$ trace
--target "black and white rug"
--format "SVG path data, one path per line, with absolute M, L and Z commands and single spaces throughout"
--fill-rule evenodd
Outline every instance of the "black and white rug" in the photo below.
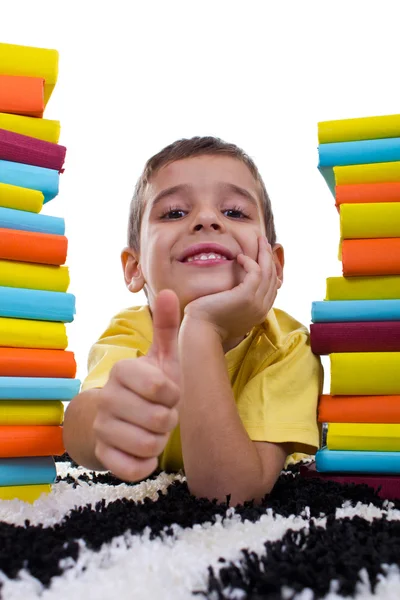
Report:
M 57 463 L 59 477 L 50 494 L 29 505 L 16 500 L 0 502 L 0 598 L 10 600 L 44 599 L 147 600 L 159 599 L 184 600 L 258 600 L 369 599 L 400 600 L 400 501 L 390 502 L 381 499 L 367 486 L 347 486 L 300 477 L 297 464 L 282 473 L 272 493 L 261 506 L 247 505 L 234 509 L 225 504 L 196 499 L 190 495 L 183 476 L 160 473 L 141 483 L 128 485 L 105 473 L 96 473 L 77 467 L 65 454 Z

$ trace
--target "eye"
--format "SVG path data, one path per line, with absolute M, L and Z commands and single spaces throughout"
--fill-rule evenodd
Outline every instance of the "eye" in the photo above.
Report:
M 184 210 L 177 207 L 170 206 L 163 214 L 162 214 L 160 218 L 166 220 L 176 220 L 182 217 L 178 214 L 180 213 L 184 215 L 185 211 Z
M 232 218 L 236 219 L 245 218 L 250 218 L 250 215 L 242 210 L 242 207 L 237 206 L 230 209 L 226 209 L 226 210 L 222 212 L 227 213 L 231 213 L 230 215 L 226 215 Z

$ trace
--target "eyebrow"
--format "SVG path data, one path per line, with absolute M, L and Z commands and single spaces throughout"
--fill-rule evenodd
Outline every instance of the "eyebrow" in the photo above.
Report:
M 248 200 L 257 208 L 258 208 L 258 204 L 256 198 L 246 189 L 231 183 L 221 183 L 220 188 L 229 192 L 232 192 Z
M 192 187 L 188 184 L 178 184 L 178 185 L 167 188 L 159 192 L 154 198 L 151 204 L 152 209 L 164 199 L 166 198 L 182 192 L 186 193 L 190 191 Z M 251 202 L 258 209 L 258 204 L 256 198 L 246 189 L 231 183 L 221 183 L 217 186 L 223 191 L 232 192 Z
M 173 186 L 165 189 L 159 192 L 154 198 L 151 204 L 151 208 L 153 208 L 161 201 L 166 198 L 174 195 L 181 192 L 189 192 L 191 187 L 187 184 L 178 184 L 180 185 Z

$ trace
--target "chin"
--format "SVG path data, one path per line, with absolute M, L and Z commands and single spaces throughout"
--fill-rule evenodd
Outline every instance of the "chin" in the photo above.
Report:
M 223 292 L 231 290 L 235 285 L 230 283 L 224 285 L 222 281 L 216 282 L 211 282 L 195 286 L 191 286 L 190 290 L 186 290 L 182 295 L 185 299 L 185 305 L 195 300 L 206 296 Z

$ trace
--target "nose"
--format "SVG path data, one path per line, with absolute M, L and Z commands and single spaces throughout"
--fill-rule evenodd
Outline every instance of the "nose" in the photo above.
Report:
M 223 221 L 219 212 L 215 209 L 211 207 L 202 207 L 194 216 L 192 227 L 193 231 L 199 231 L 205 229 L 219 230 L 223 230 L 224 226 Z

